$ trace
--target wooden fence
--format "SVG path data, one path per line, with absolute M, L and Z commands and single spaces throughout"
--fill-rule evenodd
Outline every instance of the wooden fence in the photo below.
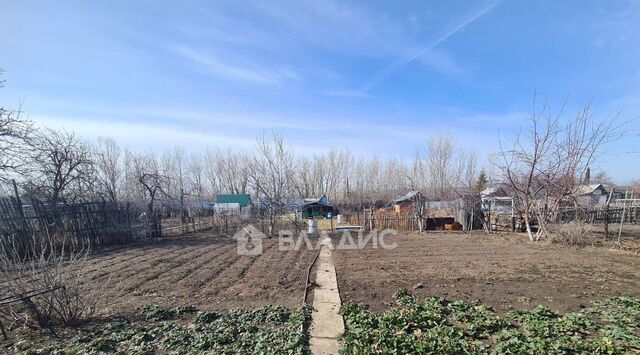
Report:
M 607 217 L 609 223 L 620 223 L 621 221 L 624 223 L 640 223 L 640 207 L 633 207 L 620 207 L 612 208 L 608 210 L 600 210 L 588 211 L 584 213 L 584 220 L 589 223 L 600 224 L 604 223 Z
M 0 244 L 20 250 L 28 250 L 46 236 L 49 240 L 56 238 L 67 241 L 70 237 L 73 241 L 87 245 L 105 245 L 126 243 L 152 235 L 156 232 L 160 225 L 156 218 L 146 218 L 139 209 L 135 208 L 128 204 L 119 204 L 103 202 L 93 202 L 54 206 L 40 201 L 30 200 L 28 204 L 22 204 L 20 199 L 15 197 L 0 198 Z
M 380 230 L 387 229 L 394 229 L 400 231 L 414 231 L 441 230 L 445 229 L 445 225 L 453 225 L 456 220 L 453 216 L 441 216 L 435 217 L 428 215 L 421 215 L 409 213 L 379 212 L 372 212 L 371 210 L 365 209 L 363 213 L 348 217 L 349 223 L 362 226 L 366 230 L 371 230 L 376 229 Z M 456 224 L 457 228 L 461 228 L 461 224 Z
M 406 213 L 399 213 L 376 211 L 369 209 L 353 213 L 344 217 L 347 224 L 359 226 L 366 230 L 379 229 L 394 229 L 402 231 L 437 230 L 442 228 L 444 224 L 450 224 L 456 221 L 460 222 L 457 215 L 455 219 L 451 214 L 434 217 L 428 213 L 422 216 Z M 571 209 L 558 212 L 555 217 L 555 223 L 569 223 L 578 219 L 587 223 L 602 224 L 608 217 L 608 222 L 613 224 L 618 223 L 640 223 L 640 206 L 635 205 L 631 206 L 627 205 L 623 207 L 611 207 L 608 211 L 603 209 L 595 210 L 581 210 Z M 524 231 L 524 222 L 521 216 L 508 212 L 484 212 L 484 221 L 480 215 L 473 217 L 474 229 L 483 228 L 483 222 L 489 231 Z M 536 219 L 532 217 L 531 225 L 537 225 Z

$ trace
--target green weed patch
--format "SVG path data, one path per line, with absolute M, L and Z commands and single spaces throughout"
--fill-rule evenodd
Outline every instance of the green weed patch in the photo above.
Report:
M 113 322 L 84 328 L 66 344 L 53 343 L 44 348 L 26 350 L 21 354 L 51 354 L 56 355 L 87 354 L 131 354 L 136 355 L 159 354 L 227 354 L 248 353 L 271 354 L 308 354 L 308 329 L 310 322 L 311 309 L 306 306 L 293 310 L 277 306 L 269 306 L 253 310 L 206 311 L 198 313 L 194 306 L 168 309 L 152 305 L 144 307 L 143 314 L 149 322 Z
M 636 353 L 640 351 L 640 300 L 626 297 L 619 297 L 594 303 L 582 312 L 563 315 L 543 306 L 530 310 L 515 310 L 508 313 L 506 317 L 499 317 L 491 307 L 459 301 L 452 302 L 434 296 L 420 303 L 405 289 L 395 294 L 397 306 L 379 314 L 372 312 L 362 304 L 346 303 L 340 310 L 345 319 L 347 330 L 340 338 L 342 354 L 406 354 L 446 353 L 469 354 L 561 354 L 575 353 L 592 354 L 615 354 Z

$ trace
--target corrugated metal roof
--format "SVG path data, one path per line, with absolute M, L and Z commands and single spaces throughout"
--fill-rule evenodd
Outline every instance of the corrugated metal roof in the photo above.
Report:
M 491 186 L 493 187 L 488 187 L 482 191 L 480 193 L 482 197 L 504 197 L 509 196 L 507 192 L 503 187 L 499 186 Z
M 249 194 L 224 194 L 220 195 L 217 195 L 216 199 L 216 203 L 237 203 L 242 207 L 246 207 L 252 204 L 251 198 Z
M 588 195 L 594 193 L 597 189 L 601 188 L 604 194 L 608 193 L 607 191 L 602 184 L 587 184 L 589 185 L 581 184 L 583 185 L 578 185 L 576 189 L 576 193 L 579 195 Z
M 417 196 L 419 195 L 419 191 L 414 190 L 409 192 L 403 196 L 395 199 L 391 202 L 396 203 L 400 203 L 406 201 L 412 200 Z
M 332 202 L 328 199 L 326 195 L 316 198 L 305 198 L 304 201 L 304 205 L 315 204 L 315 203 L 328 206 L 333 206 Z

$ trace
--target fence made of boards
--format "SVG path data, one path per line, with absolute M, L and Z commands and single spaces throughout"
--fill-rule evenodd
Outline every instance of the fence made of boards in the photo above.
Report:
M 31 200 L 23 204 L 19 198 L 13 197 L 2 197 L 0 201 L 0 242 L 2 246 L 20 250 L 29 250 L 41 237 L 54 238 L 70 238 L 75 242 L 93 246 L 128 243 L 158 233 L 157 229 L 161 227 L 156 218 L 147 218 L 139 208 L 135 208 L 128 204 L 121 204 L 105 202 L 91 202 L 72 204 L 59 204 L 55 205 L 37 200 Z

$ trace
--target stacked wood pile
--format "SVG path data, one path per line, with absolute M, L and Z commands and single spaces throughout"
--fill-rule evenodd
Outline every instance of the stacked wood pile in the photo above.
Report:
M 411 214 L 389 213 L 375 213 L 373 220 L 373 228 L 379 230 L 388 229 L 392 229 L 406 231 L 419 231 L 421 227 L 422 217 Z
M 488 215 L 490 227 L 490 230 L 495 231 L 514 231 L 520 229 L 519 223 L 517 218 L 513 217 L 511 213 L 492 212 Z
M 427 218 L 442 218 L 455 217 L 456 215 L 455 210 L 451 208 L 447 208 L 445 209 L 427 209 L 423 215 Z

